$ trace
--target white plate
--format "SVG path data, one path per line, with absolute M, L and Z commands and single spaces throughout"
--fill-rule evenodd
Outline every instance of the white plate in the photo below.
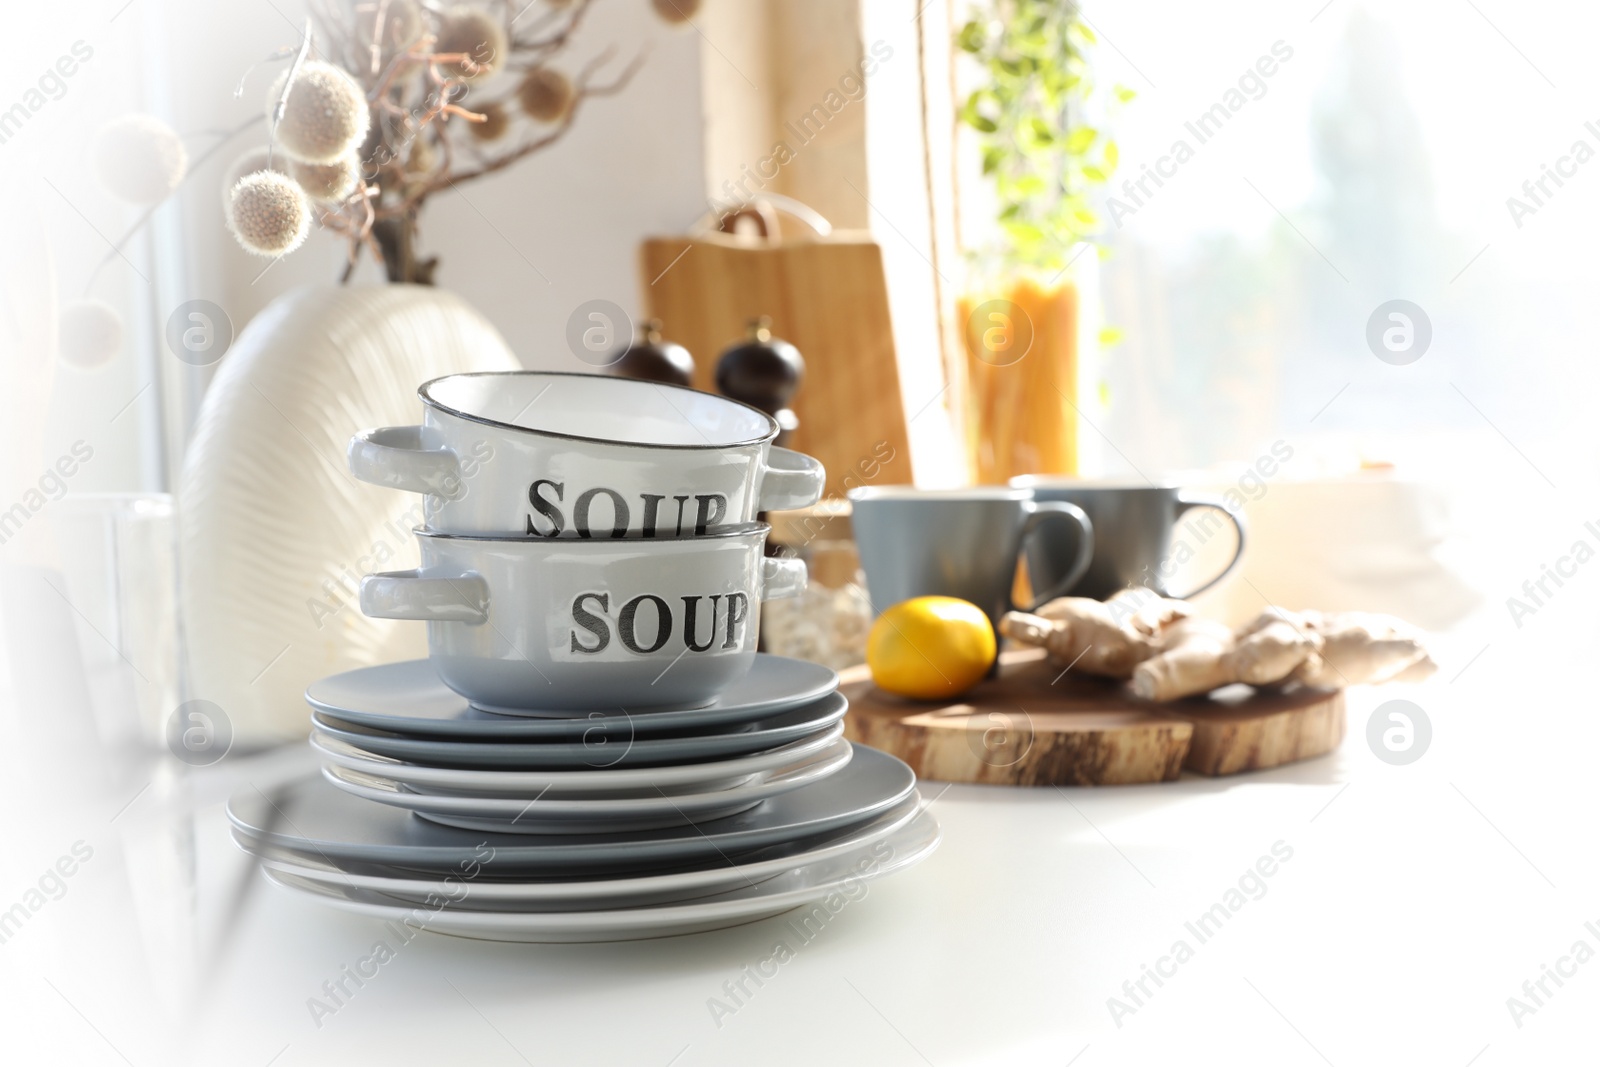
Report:
M 647 876 L 547 881 L 496 881 L 459 875 L 446 880 L 351 873 L 330 865 L 283 854 L 261 854 L 263 867 L 331 887 L 367 890 L 385 895 L 404 905 L 431 906 L 444 899 L 456 910 L 495 911 L 537 909 L 543 911 L 594 910 L 675 902 L 707 896 L 744 885 L 753 885 L 798 867 L 868 847 L 905 826 L 920 811 L 921 799 L 915 792 L 894 808 L 867 823 L 833 834 L 767 849 L 711 868 Z M 241 841 L 246 851 L 258 851 Z
M 739 758 L 662 767 L 518 771 L 467 769 L 425 766 L 363 751 L 357 746 L 318 732 L 311 733 L 311 747 L 328 762 L 344 769 L 389 780 L 432 795 L 458 795 L 529 800 L 538 797 L 562 797 L 615 798 L 713 792 L 751 783 L 756 775 L 764 775 L 830 748 L 844 733 L 842 721 L 807 738 L 760 753 Z
M 525 713 L 502 715 L 476 708 L 440 680 L 430 661 L 423 659 L 365 667 L 322 678 L 307 687 L 304 699 L 325 716 L 343 722 L 410 736 L 468 739 L 625 741 L 631 738 L 681 734 L 709 727 L 753 722 L 820 699 L 837 689 L 838 674 L 823 665 L 758 652 L 749 673 L 729 686 L 715 701 L 699 709 L 632 712 L 622 707 L 611 713 L 572 711 L 564 718 L 532 718 Z
M 913 793 L 916 777 L 904 762 L 869 746 L 856 746 L 850 763 L 837 774 L 760 803 L 748 812 L 701 826 L 688 825 L 639 833 L 590 832 L 585 834 L 539 835 L 466 833 L 417 818 L 408 810 L 368 801 L 341 791 L 317 773 L 264 789 L 244 782 L 228 801 L 227 817 L 250 851 L 286 852 L 346 869 L 391 876 L 398 870 L 433 879 L 488 870 L 496 879 L 537 879 L 630 876 L 703 866 L 764 849 L 843 830 L 877 817 Z
M 851 743 L 841 738 L 825 750 L 777 770 L 760 782 L 714 792 L 601 799 L 570 799 L 449 796 L 420 793 L 391 780 L 325 765 L 322 772 L 334 785 L 354 795 L 410 810 L 425 818 L 451 826 L 491 832 L 545 834 L 635 831 L 704 822 L 743 812 L 761 801 L 831 775 L 851 761 Z
M 809 737 L 843 719 L 849 705 L 844 696 L 836 691 L 808 704 L 750 723 L 703 726 L 685 735 L 655 737 L 631 736 L 624 721 L 617 728 L 601 726 L 574 740 L 541 737 L 530 740 L 475 740 L 402 735 L 343 723 L 313 710 L 312 726 L 371 754 L 427 765 L 493 770 L 618 769 L 679 764 L 745 756 Z
M 351 912 L 421 930 L 476 939 L 518 942 L 601 942 L 672 936 L 742 925 L 821 901 L 803 920 L 811 930 L 869 895 L 871 881 L 907 868 L 927 857 L 939 844 L 939 828 L 933 816 L 924 810 L 898 831 L 867 847 L 809 863 L 753 885 L 745 885 L 703 900 L 601 911 L 521 912 L 469 911 L 398 904 L 373 891 L 347 887 L 332 887 L 285 873 L 263 871 L 269 881 Z

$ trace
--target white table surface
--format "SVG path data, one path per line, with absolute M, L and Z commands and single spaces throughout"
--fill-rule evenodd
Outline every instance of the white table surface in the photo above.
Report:
M 782 917 L 716 933 L 635 943 L 557 946 L 492 944 L 424 934 L 402 947 L 333 1014 L 315 1020 L 307 1001 L 391 934 L 380 924 L 295 898 L 253 879 L 226 835 L 221 802 L 240 782 L 265 782 L 311 762 L 303 747 L 191 771 L 168 759 L 100 753 L 13 708 L 1 764 L 7 815 L 0 912 L 19 900 L 79 840 L 94 854 L 0 946 L 0 1062 L 11 1064 L 572 1064 L 1081 1064 L 1479 1064 L 1592 1062 L 1600 961 L 1586 962 L 1517 1026 L 1506 1001 L 1583 941 L 1600 952 L 1600 883 L 1595 856 L 1595 698 L 1587 679 L 1597 628 L 1577 595 L 1531 639 L 1492 615 L 1441 645 L 1442 675 L 1416 689 L 1352 691 L 1349 738 L 1337 755 L 1263 773 L 1152 786 L 1070 790 L 923 785 L 945 832 L 941 849 L 920 867 L 875 885 L 807 942 Z M 1425 707 L 1435 728 L 1431 750 L 1412 766 L 1387 766 L 1367 748 L 1364 723 L 1377 702 L 1404 695 Z M 1293 856 L 1203 945 L 1187 928 L 1280 841 Z M 1120 1019 L 1107 1004 L 1182 939 L 1194 954 Z M 793 957 L 736 1002 L 727 988 L 782 941 Z M 223 922 L 241 885 L 249 889 L 238 923 Z

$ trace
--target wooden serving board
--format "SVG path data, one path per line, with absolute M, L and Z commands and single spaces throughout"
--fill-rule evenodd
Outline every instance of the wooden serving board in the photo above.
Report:
M 949 704 L 914 701 L 888 694 L 874 686 L 865 665 L 843 672 L 841 690 L 850 701 L 845 736 L 893 754 L 907 762 L 921 778 L 958 782 L 1022 785 L 1109 785 L 1175 781 L 1183 769 L 1213 777 L 1266 768 L 1325 754 L 1340 745 L 1346 729 L 1343 693 L 1313 689 L 1268 694 L 1239 687 L 1164 705 L 1137 699 L 1122 684 L 1071 674 L 1048 662 L 1040 649 L 1004 653 L 1001 673 Z

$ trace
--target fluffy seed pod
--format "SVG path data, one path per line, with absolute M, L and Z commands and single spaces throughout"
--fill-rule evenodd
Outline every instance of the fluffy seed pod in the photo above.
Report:
M 243 248 L 255 254 L 271 257 L 281 256 L 297 248 L 307 236 L 311 219 L 311 209 L 305 193 L 293 179 L 286 175 L 271 171 L 261 171 L 244 176 L 235 186 L 231 198 L 228 219 L 230 228 Z
M 273 153 L 264 145 L 249 149 L 239 155 L 226 169 L 221 187 L 221 197 L 225 213 L 231 204 L 233 188 L 242 177 L 257 171 L 270 170 L 287 174 L 286 158 L 282 152 Z
M 510 119 L 504 107 L 499 104 L 491 103 L 477 109 L 484 117 L 484 121 L 467 123 L 468 130 L 475 139 L 486 142 L 497 141 L 506 134 L 510 125 Z
M 63 304 L 59 316 L 59 353 L 63 361 L 74 367 L 85 369 L 103 365 L 117 355 L 122 345 L 123 329 L 120 317 L 110 305 L 98 299 L 77 299 Z
M 359 163 L 353 152 L 329 164 L 314 164 L 292 161 L 289 166 L 289 174 L 313 201 L 326 204 L 338 203 L 345 199 L 355 190 L 360 177 Z
M 332 163 L 361 144 L 370 126 L 370 113 L 362 90 L 346 72 L 330 63 L 309 61 L 302 65 L 290 90 L 284 114 L 273 131 L 282 150 L 296 159 L 311 163 Z M 286 71 L 275 82 L 266 99 L 269 122 L 283 90 Z
M 453 62 L 438 64 L 445 77 L 468 81 L 480 80 L 500 69 L 508 55 L 509 45 L 505 30 L 500 20 L 486 10 L 463 5 L 451 8 L 439 16 L 439 24 L 433 49 L 435 54 L 463 53 L 471 57 L 474 64 L 470 70 L 466 64 Z
M 658 16 L 668 23 L 677 24 L 687 23 L 699 10 L 701 5 L 700 0 L 652 0 L 652 4 Z
M 152 204 L 160 201 L 176 189 L 185 176 L 188 162 L 186 151 L 178 135 L 165 123 L 147 114 L 130 114 L 115 119 L 100 130 L 95 147 L 95 164 L 99 179 L 115 196 L 134 203 Z
M 553 123 L 565 118 L 572 106 L 575 96 L 574 86 L 564 74 L 554 68 L 537 67 L 528 71 L 518 88 L 518 99 L 524 113 L 537 121 Z

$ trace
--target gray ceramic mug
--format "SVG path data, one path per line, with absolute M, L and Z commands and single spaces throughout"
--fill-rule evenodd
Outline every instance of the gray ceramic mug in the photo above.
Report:
M 1076 544 L 1075 556 L 1049 586 L 1035 581 L 1033 607 L 1062 594 L 1087 571 L 1095 547 L 1094 525 L 1082 509 L 1068 502 L 1035 502 L 1027 490 L 1002 487 L 983 487 L 949 490 L 920 490 L 910 487 L 859 488 L 848 493 L 852 506 L 851 523 L 875 614 L 911 597 L 930 595 L 953 596 L 978 605 L 996 624 L 1001 614 L 1015 607 L 1011 590 L 1023 545 L 1045 541 L 1051 527 L 1062 527 L 1053 541 Z
M 1226 506 L 1221 498 L 1190 493 L 1174 487 L 1097 482 L 1029 474 L 1012 480 L 1010 485 L 1030 492 L 1038 502 L 1072 502 L 1089 515 L 1095 532 L 1092 561 L 1084 572 L 1077 568 L 1082 546 L 1071 538 L 1035 538 L 1028 546 L 1026 560 L 1034 584 L 1048 583 L 1059 588 L 1061 578 L 1078 572 L 1082 578 L 1066 584 L 1071 595 L 1103 600 L 1127 587 L 1144 587 L 1177 599 L 1190 598 L 1217 584 L 1236 568 L 1244 551 L 1247 530 L 1242 516 Z M 1167 584 L 1182 559 L 1180 549 L 1186 543 L 1191 554 L 1199 547 L 1193 540 L 1207 541 L 1224 525 L 1221 519 L 1208 523 L 1202 520 L 1188 539 L 1174 548 L 1173 529 L 1184 515 L 1195 508 L 1213 508 L 1237 530 L 1237 544 L 1231 560 L 1219 574 L 1193 589 L 1174 593 Z

